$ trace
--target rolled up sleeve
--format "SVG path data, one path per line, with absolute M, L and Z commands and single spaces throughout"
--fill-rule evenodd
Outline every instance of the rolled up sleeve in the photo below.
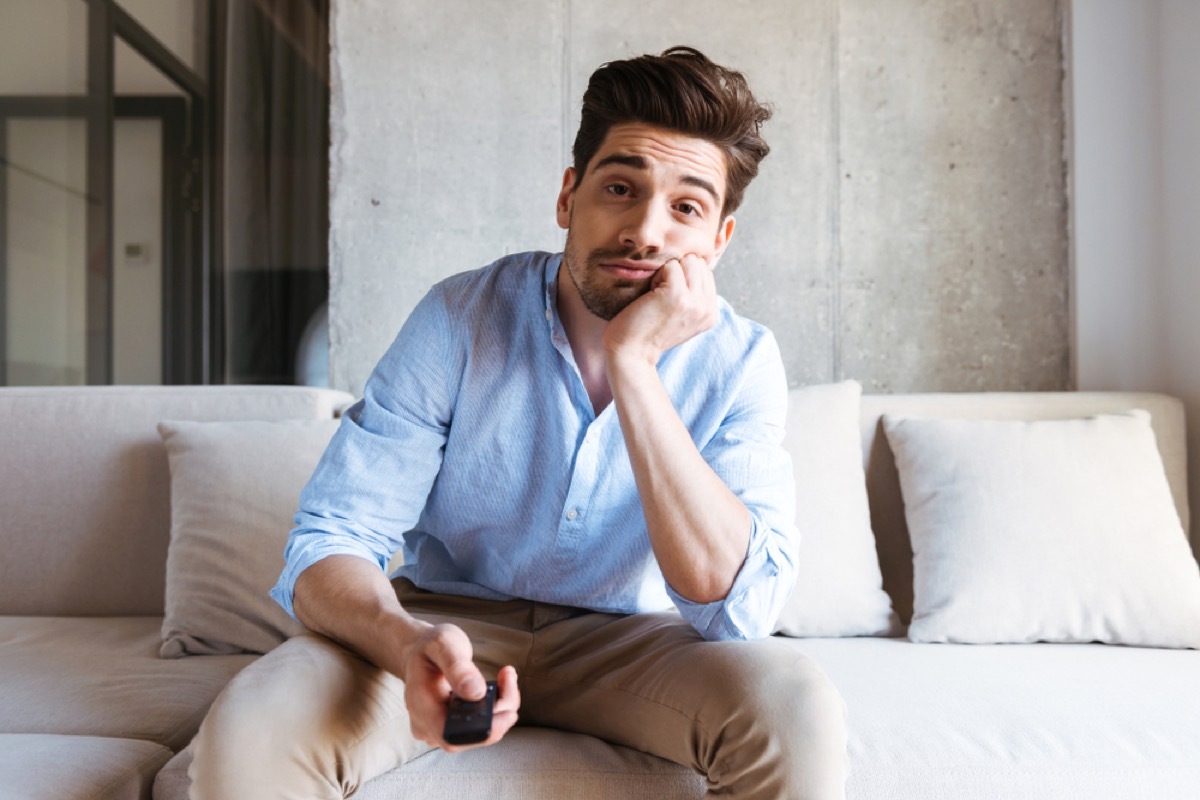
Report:
M 294 618 L 294 589 L 299 575 L 314 563 L 333 555 L 352 555 L 371 561 L 384 571 L 392 556 L 402 547 L 404 534 L 416 524 L 439 470 L 450 423 L 461 358 L 439 297 L 432 292 L 416 307 L 368 381 L 362 399 L 349 409 L 302 494 L 285 551 L 286 564 L 270 595 Z
M 667 592 L 682 615 L 708 640 L 754 639 L 770 635 L 794 587 L 800 535 L 795 527 L 795 488 L 791 457 L 783 446 L 787 409 L 787 384 L 775 340 L 767 334 L 752 352 L 748 366 L 729 411 L 716 434 L 701 451 L 707 463 L 749 510 L 752 522 L 746 557 L 726 598 L 709 603 L 694 603 L 682 597 L 668 585 Z

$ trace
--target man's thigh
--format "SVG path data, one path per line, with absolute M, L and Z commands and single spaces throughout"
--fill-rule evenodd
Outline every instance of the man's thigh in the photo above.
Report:
M 239 673 L 218 697 L 193 742 L 192 797 L 201 800 L 236 797 L 291 798 L 342 798 L 371 778 L 426 751 L 429 747 L 411 737 L 402 682 L 320 635 L 307 633 L 294 637 Z
M 292 639 L 240 672 L 216 701 L 196 738 L 191 772 L 195 797 L 341 797 L 357 789 L 362 783 L 427 751 L 430 747 L 412 737 L 402 681 L 320 635 L 306 633 Z M 488 679 L 494 678 L 499 668 L 528 653 L 529 631 L 521 631 L 521 606 L 408 592 L 398 585 L 398 596 L 414 616 L 434 624 L 449 623 L 462 627 L 475 647 L 475 660 Z
M 706 642 L 677 614 L 665 613 L 619 617 L 598 614 L 567 621 L 538 632 L 523 681 L 523 722 L 590 734 L 686 765 L 708 776 L 711 787 L 746 797 L 837 797 L 845 775 L 845 708 L 834 687 L 810 659 L 777 640 Z

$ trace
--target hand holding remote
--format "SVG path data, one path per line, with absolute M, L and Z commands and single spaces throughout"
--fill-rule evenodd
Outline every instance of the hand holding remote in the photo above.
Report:
M 490 688 L 473 660 L 473 648 L 464 631 L 454 624 L 429 625 L 418 637 L 407 645 L 402 661 L 405 666 L 401 677 L 405 682 L 405 700 L 410 716 L 413 735 L 418 739 L 451 752 L 494 743 L 502 738 L 517 720 L 520 698 L 516 670 L 510 666 L 503 666 Z M 473 702 L 481 705 L 470 713 L 470 720 L 460 720 L 452 724 L 450 719 L 451 705 L 457 697 L 459 707 L 471 697 L 481 698 Z M 483 705 L 490 705 L 490 724 L 484 726 Z M 461 731 L 465 723 L 472 729 L 467 732 Z M 464 710 L 456 707 L 456 713 L 462 715 Z

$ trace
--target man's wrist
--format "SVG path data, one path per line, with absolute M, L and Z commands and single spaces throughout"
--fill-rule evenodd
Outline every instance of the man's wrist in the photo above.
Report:
M 639 378 L 651 375 L 657 376 L 657 363 L 662 354 L 649 347 L 636 347 L 628 345 L 621 347 L 606 349 L 606 367 L 611 385 L 614 378 Z
M 403 681 L 407 682 L 406 674 L 411 658 L 425 636 L 434 626 L 430 623 L 424 622 L 404 613 L 403 619 L 397 620 L 398 624 L 389 633 L 389 641 L 395 644 L 396 655 L 395 663 L 389 670 Z

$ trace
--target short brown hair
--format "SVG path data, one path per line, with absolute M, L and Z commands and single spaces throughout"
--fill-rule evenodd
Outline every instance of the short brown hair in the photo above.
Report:
M 740 205 L 746 187 L 757 174 L 759 162 L 769 153 L 769 147 L 759 134 L 760 126 L 771 117 L 771 109 L 757 101 L 742 74 L 716 64 L 696 49 L 688 47 L 672 47 L 658 56 L 648 55 L 606 63 L 593 73 L 583 98 L 581 124 L 573 146 L 576 186 L 612 126 L 637 121 L 710 141 L 724 152 L 726 160 L 726 193 L 721 214 L 723 219 Z

